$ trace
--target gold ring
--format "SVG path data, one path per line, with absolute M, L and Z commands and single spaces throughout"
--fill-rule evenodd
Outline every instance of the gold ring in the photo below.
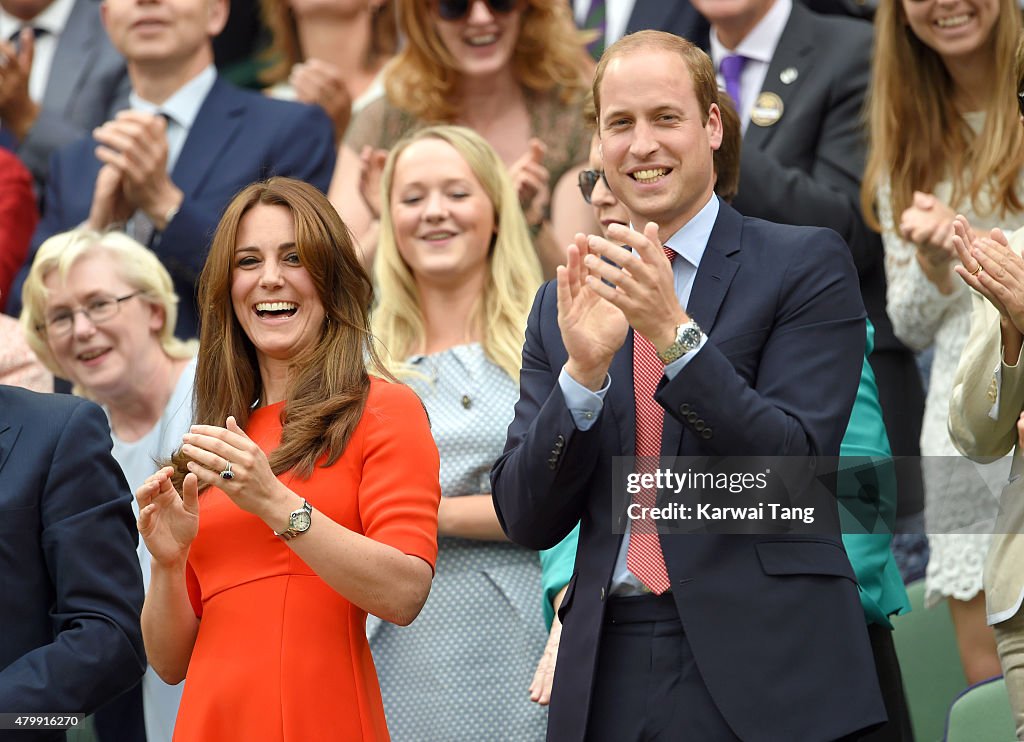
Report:
M 974 276 L 981 272 L 983 268 L 980 263 L 979 264 L 975 271 L 971 272 L 970 275 Z

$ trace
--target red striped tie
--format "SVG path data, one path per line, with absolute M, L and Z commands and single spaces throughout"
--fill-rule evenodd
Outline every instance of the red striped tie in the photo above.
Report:
M 665 369 L 650 341 L 634 330 L 634 387 L 636 418 L 636 471 L 641 474 L 648 473 L 653 474 L 658 467 L 664 411 L 653 397 Z M 660 595 L 670 588 L 670 583 L 655 522 L 651 518 L 632 520 L 626 567 L 654 594 Z M 635 503 L 647 508 L 656 506 L 657 488 L 643 489 L 632 498 Z M 671 263 L 677 253 L 665 246 L 664 251 Z

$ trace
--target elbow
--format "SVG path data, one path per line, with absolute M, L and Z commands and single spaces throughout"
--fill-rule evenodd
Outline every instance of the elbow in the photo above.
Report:
M 431 566 L 418 557 L 406 555 L 406 559 L 415 560 L 412 572 L 402 589 L 397 589 L 385 596 L 391 598 L 383 611 L 377 614 L 379 618 L 399 626 L 409 626 L 417 617 L 428 599 L 433 577 L 433 570 Z
M 150 665 L 162 681 L 170 685 L 177 685 L 185 680 L 187 672 L 187 664 L 184 666 L 177 666 L 172 664 L 160 662 L 150 657 Z

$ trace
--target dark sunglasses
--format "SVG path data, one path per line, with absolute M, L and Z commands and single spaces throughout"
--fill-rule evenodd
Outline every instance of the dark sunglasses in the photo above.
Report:
M 1019 111 L 1021 116 L 1024 116 L 1024 91 L 1022 91 L 1017 93 Z
M 462 19 L 467 16 L 475 0 L 437 0 L 438 13 L 440 18 L 447 21 L 454 21 Z M 484 0 L 493 14 L 506 14 L 516 10 L 519 5 L 520 0 Z
M 590 204 L 591 202 L 593 191 L 598 181 L 601 180 L 606 188 L 609 188 L 607 179 L 603 170 L 585 170 L 579 173 L 578 179 L 578 183 L 582 196 L 586 203 Z

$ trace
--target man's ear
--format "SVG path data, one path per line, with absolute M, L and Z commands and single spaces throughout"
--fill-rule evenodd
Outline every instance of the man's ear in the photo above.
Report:
M 708 119 L 705 128 L 708 135 L 710 145 L 712 150 L 718 150 L 722 145 L 724 131 L 720 109 L 716 103 L 712 103 L 709 108 Z
M 229 16 L 230 8 L 229 0 L 207 0 L 207 34 L 211 40 L 216 37 L 222 32 L 226 25 Z

